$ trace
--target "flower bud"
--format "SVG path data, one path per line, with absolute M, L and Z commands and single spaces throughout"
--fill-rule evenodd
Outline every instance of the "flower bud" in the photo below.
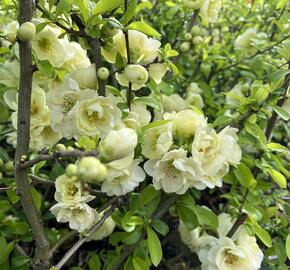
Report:
M 145 84 L 147 82 L 148 78 L 148 73 L 146 69 L 143 66 L 139 65 L 127 65 L 124 70 L 124 73 L 126 77 L 131 83 L 135 83 L 141 85 Z
M 107 170 L 105 166 L 98 159 L 94 157 L 83 157 L 82 159 L 77 162 L 77 173 L 81 180 L 88 182 L 94 183 L 97 182 L 102 182 L 106 176 L 107 174 Z
M 101 67 L 103 68 L 99 68 L 97 74 L 98 74 L 98 78 L 102 80 L 107 80 L 109 76 L 109 70 L 105 67 Z
M 102 157 L 109 161 L 120 159 L 125 157 L 132 153 L 137 145 L 138 140 L 136 132 L 132 129 L 128 128 L 122 128 L 118 130 L 113 130 L 109 132 L 107 136 L 100 142 L 100 153 Z
M 190 43 L 188 42 L 183 42 L 180 47 L 180 49 L 182 52 L 186 52 L 189 51 L 190 47 Z
M 61 143 L 57 144 L 55 147 L 55 150 L 59 152 L 66 151 L 66 148 L 64 144 L 59 144 Z
M 192 43 L 195 45 L 199 45 L 203 42 L 203 38 L 201 36 L 197 36 L 192 39 Z
M 184 37 L 185 40 L 188 41 L 192 39 L 192 34 L 188 32 L 188 33 L 185 34 Z
M 9 42 L 14 43 L 16 42 L 16 34 L 14 33 L 9 33 L 5 36 L 6 38 Z
M 71 177 L 77 175 L 77 171 L 78 169 L 76 165 L 74 164 L 69 164 L 66 168 L 65 173 L 66 171 L 67 176 Z
M 17 31 L 17 37 L 22 41 L 31 41 L 34 37 L 36 32 L 36 28 L 34 24 L 30 22 L 26 22 L 22 24 Z
M 14 166 L 13 161 L 9 161 L 4 164 L 4 168 L 6 172 L 12 172 L 14 168 Z

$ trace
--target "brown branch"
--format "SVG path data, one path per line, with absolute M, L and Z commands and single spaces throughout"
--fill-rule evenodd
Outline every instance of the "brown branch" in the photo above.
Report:
M 61 269 L 71 257 L 74 253 L 78 251 L 81 246 L 87 241 L 88 241 L 93 234 L 101 227 L 106 220 L 113 212 L 117 206 L 117 204 L 113 205 L 112 205 L 110 209 L 104 213 L 104 214 L 100 220 L 88 231 L 87 236 L 78 240 L 73 246 L 63 257 L 57 264 L 54 268 L 58 270 Z
M 73 151 L 58 151 L 54 152 L 51 154 L 42 154 L 35 158 L 30 160 L 25 161 L 20 164 L 20 167 L 24 169 L 24 168 L 28 168 L 33 166 L 38 163 L 42 161 L 47 161 L 56 159 L 61 158 L 75 158 L 89 156 L 97 156 L 98 152 L 96 150 L 88 151 L 75 150 Z
M 30 112 L 31 102 L 32 80 L 33 69 L 32 58 L 32 52 L 31 43 L 18 41 L 19 45 L 20 71 L 19 98 L 18 106 L 17 137 L 17 141 L 15 157 L 15 175 L 17 190 L 20 196 L 22 206 L 28 222 L 31 228 L 36 247 L 35 252 L 35 258 L 33 265 L 33 269 L 38 270 L 44 270 L 49 269 L 49 253 L 50 245 L 47 239 L 42 221 L 33 200 L 29 183 L 28 172 L 27 168 L 23 168 L 21 165 L 23 157 L 28 156 L 29 152 L 30 124 Z M 33 14 L 33 0 L 19 0 L 19 23 L 21 24 L 28 21 L 31 21 Z
M 227 237 L 231 238 L 243 223 L 244 223 L 248 216 L 247 214 L 243 213 L 236 221 L 230 230 L 227 235 Z
M 98 83 L 98 94 L 101 96 L 106 96 L 106 94 L 105 81 L 100 79 L 98 76 L 98 71 L 102 66 L 101 46 L 101 45 L 99 37 L 91 41 L 91 48 L 93 53 L 95 66 L 96 70 L 97 77 Z

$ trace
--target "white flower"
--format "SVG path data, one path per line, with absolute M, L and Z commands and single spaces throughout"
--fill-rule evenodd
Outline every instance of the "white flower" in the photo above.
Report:
M 98 135 L 103 137 L 107 134 L 118 125 L 121 121 L 121 117 L 122 115 L 120 109 L 116 106 L 116 102 L 114 98 L 109 96 L 105 97 L 99 96 L 97 97 L 88 99 L 81 102 L 76 111 L 74 115 L 77 129 L 81 135 L 94 136 Z
M 240 235 L 239 239 L 236 244 L 231 238 L 225 237 L 220 237 L 217 241 L 209 250 L 205 249 L 201 249 L 198 254 L 198 256 L 202 264 L 202 269 L 205 270 L 256 270 L 260 269 L 263 258 L 263 254 L 256 243 L 255 237 L 251 237 L 244 233 Z
M 14 61 L 9 62 L 7 61 L 2 64 L 1 65 L 0 80 L 0 84 L 4 84 L 5 86 L 17 89 L 18 87 L 20 75 L 20 67 L 19 62 L 14 60 Z
M 144 140 L 142 144 L 142 154 L 146 157 L 152 159 L 159 158 L 163 155 L 168 152 L 170 148 L 173 143 L 172 130 L 172 124 L 170 123 L 166 123 L 168 124 L 159 125 L 155 127 L 145 129 L 144 134 Z
M 94 199 L 95 197 L 91 195 L 87 195 L 83 196 L 83 190 L 81 182 L 74 176 L 73 177 L 69 177 L 65 174 L 63 174 L 58 177 L 55 182 L 55 186 L 56 190 L 55 195 L 55 199 L 56 201 L 65 203 L 70 204 L 82 202 L 88 202 Z
M 148 38 L 145 34 L 135 30 L 129 30 L 128 32 L 131 61 L 134 63 L 140 62 L 143 64 L 148 64 L 153 62 L 159 55 L 159 50 L 161 43 L 157 40 L 150 38 Z M 125 36 L 123 32 L 119 31 L 113 38 L 113 46 L 123 58 L 127 58 L 126 44 L 125 40 Z M 109 50 L 110 58 L 106 57 L 108 53 L 103 55 L 108 61 L 112 59 L 115 63 L 116 51 L 112 50 Z
M 116 73 L 116 78 L 118 81 L 120 85 L 129 87 L 129 82 L 133 83 L 132 84 L 132 88 L 133 90 L 137 90 L 144 86 L 148 79 L 148 73 L 146 69 L 143 66 L 139 65 L 134 65 L 130 64 L 132 65 L 128 65 L 124 68 L 124 72 L 120 74 L 121 73 Z
M 73 79 L 66 77 L 63 83 L 57 87 L 51 89 L 48 93 L 47 99 L 49 108 L 51 109 L 51 126 L 54 131 L 60 133 L 64 137 L 69 139 L 80 134 L 78 132 L 76 129 L 76 125 L 75 121 L 76 117 L 76 111 L 81 101 L 85 99 L 91 99 L 97 96 L 97 93 L 93 90 L 86 89 L 81 91 L 77 83 Z
M 185 100 L 178 94 L 177 95 L 176 93 L 169 96 L 165 95 L 162 95 L 162 105 L 165 113 L 166 112 L 174 112 L 172 111 L 178 112 L 182 110 L 186 109 L 187 105 Z
M 69 77 L 76 81 L 81 89 L 96 89 L 97 81 L 96 69 L 94 64 L 88 67 L 82 68 L 80 68 L 73 70 L 69 73 Z
M 145 177 L 145 174 L 142 168 L 138 165 L 141 160 L 133 160 L 134 152 L 128 156 L 122 159 L 113 161 L 107 164 L 108 174 L 105 180 L 102 185 L 102 192 L 105 192 L 109 196 L 117 195 L 118 196 L 126 194 L 134 190 L 138 186 L 140 182 L 144 181 Z
M 76 163 L 77 169 L 77 173 L 80 179 L 85 182 L 89 182 L 93 183 L 98 182 L 102 182 L 106 176 L 107 174 L 107 170 L 105 166 L 95 157 L 83 157 Z
M 248 50 L 252 48 L 252 39 L 256 37 L 257 37 L 257 30 L 254 28 L 250 28 L 245 31 L 245 32 L 238 36 L 234 43 L 235 48 L 244 50 Z
M 50 210 L 54 216 L 55 215 L 58 222 L 64 223 L 68 222 L 70 228 L 76 230 L 80 233 L 81 233 L 89 229 L 94 223 L 98 215 L 98 213 L 87 204 L 83 202 L 81 203 L 75 203 L 71 204 L 60 202 L 50 208 Z
M 32 42 L 32 47 L 36 54 L 39 60 L 48 60 L 53 66 L 57 67 L 61 67 L 69 56 L 71 52 L 68 51 L 67 48 L 68 41 L 65 39 L 59 39 L 58 37 L 61 33 L 59 29 L 47 26 L 42 30 L 36 34 Z
M 198 188 L 203 187 L 203 184 L 199 182 L 200 175 L 199 164 L 195 162 L 193 158 L 188 158 L 185 150 L 181 148 L 180 149 L 171 151 L 167 153 L 160 159 L 155 159 L 149 160 L 144 164 L 144 168 L 147 173 L 148 174 L 153 177 L 153 185 L 157 190 L 162 189 L 167 193 L 171 193 L 184 194 L 189 188 L 194 186 Z
M 181 221 L 178 228 L 181 239 L 190 249 L 192 252 L 197 253 L 200 248 L 211 247 L 215 243 L 217 239 L 216 238 L 212 236 L 207 234 L 206 232 L 202 233 L 202 228 L 198 227 L 191 231 L 189 231 Z
M 148 73 L 151 78 L 158 84 L 159 84 L 166 73 L 168 68 L 166 63 L 156 63 L 156 64 L 152 64 L 149 66 L 149 70 Z
M 53 131 L 50 125 L 46 125 L 48 126 L 38 126 L 34 128 L 31 129 L 30 138 L 30 147 L 31 149 L 40 150 L 45 147 L 47 148 L 51 148 L 53 146 L 61 139 L 61 135 Z
M 118 130 L 111 130 L 105 138 L 101 140 L 99 147 L 100 153 L 102 157 L 109 161 L 120 159 L 125 157 L 132 153 L 137 145 L 138 141 L 137 135 L 135 131 L 129 128 L 122 128 Z
M 86 68 L 90 66 L 91 64 L 89 59 L 87 56 L 87 52 L 81 47 L 79 43 L 75 42 L 67 42 L 66 45 L 65 49 L 70 53 L 65 60 L 65 61 L 61 67 L 69 70 L 79 69 L 82 68 Z
M 135 130 L 146 125 L 150 122 L 151 118 L 151 114 L 150 113 L 147 109 L 145 104 L 137 101 L 133 101 L 131 105 L 131 109 L 128 114 L 126 118 L 123 121 L 126 126 Z
M 206 125 L 206 119 L 200 114 L 192 110 L 188 109 L 187 110 L 183 110 L 178 112 L 166 113 L 164 115 L 164 119 L 167 120 L 172 120 L 173 128 L 173 134 L 175 138 L 190 139 L 195 133 L 198 127 Z
M 111 235 L 114 230 L 116 225 L 111 216 L 109 216 L 102 225 L 102 226 L 95 231 L 90 238 L 90 239 L 97 240 L 101 240 Z M 99 213 L 98 217 L 95 221 L 96 224 L 102 217 L 105 212 L 104 210 L 103 212 Z
M 229 164 L 238 164 L 241 159 L 241 150 L 237 142 L 238 138 L 236 134 L 237 130 L 233 128 L 227 127 L 217 134 L 214 129 L 208 126 L 198 128 L 197 130 L 192 145 L 192 155 L 194 159 L 200 163 L 203 173 L 202 181 L 207 187 L 212 188 L 215 186 L 222 186 L 222 177 L 228 173 L 229 168 Z
M 192 106 L 199 107 L 197 108 L 202 108 L 204 107 L 204 103 L 202 98 L 200 94 L 196 94 L 192 93 L 187 95 L 186 100 L 187 105 Z
M 213 23 L 217 21 L 219 12 L 222 6 L 222 1 L 220 0 L 204 0 L 202 6 L 201 4 L 200 13 L 202 20 L 209 23 Z
M 200 94 L 202 91 L 198 84 L 198 83 L 193 82 L 189 84 L 186 89 L 186 96 L 188 96 L 190 94 Z

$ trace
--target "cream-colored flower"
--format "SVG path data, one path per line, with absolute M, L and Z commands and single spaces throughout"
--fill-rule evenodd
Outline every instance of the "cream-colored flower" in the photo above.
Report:
M 192 144 L 192 155 L 194 159 L 200 163 L 203 172 L 202 181 L 207 187 L 212 188 L 215 186 L 222 186 L 222 177 L 228 173 L 229 168 L 229 164 L 238 164 L 241 159 L 241 150 L 238 144 L 238 138 L 236 134 L 238 130 L 233 128 L 227 127 L 217 134 L 214 129 L 208 126 L 198 128 L 195 134 L 194 140 Z
M 135 30 L 129 30 L 128 32 L 131 61 L 135 63 L 141 62 L 143 64 L 148 64 L 153 62 L 159 55 L 159 50 L 161 43 L 157 40 L 149 38 L 145 34 Z M 119 31 L 113 38 L 113 45 L 121 56 L 124 58 L 127 58 L 126 44 L 125 40 L 125 36 L 123 32 Z
M 150 122 L 151 118 L 151 114 L 150 113 L 147 109 L 145 104 L 141 102 L 136 101 L 133 101 L 132 105 L 131 103 L 131 109 L 128 114 L 126 118 L 123 121 L 126 126 L 135 130 L 137 130 L 141 127 L 145 126 L 146 125 Z
M 191 94 L 200 94 L 202 91 L 198 84 L 198 83 L 193 82 L 189 84 L 186 89 L 186 96 L 190 95 Z
M 62 68 L 64 68 L 68 70 L 73 70 L 77 69 L 86 68 L 90 66 L 91 64 L 89 59 L 87 56 L 87 52 L 83 49 L 79 43 L 75 42 L 68 42 L 67 41 L 65 50 L 69 51 L 70 55 L 67 56 L 64 63 L 63 62 Z
M 17 29 L 19 28 L 19 24 L 17 20 L 14 20 L 10 22 L 5 24 L 4 23 L 0 25 L 0 29 L 2 33 L 1 34 L 6 37 L 6 40 L 1 40 L 1 45 L 5 47 L 7 47 L 12 43 L 16 42 L 16 37 Z
M 200 10 L 200 14 L 202 18 L 202 20 L 209 23 L 213 23 L 217 21 L 218 19 L 219 12 L 222 6 L 222 0 L 204 0 L 201 6 Z
M 57 221 L 63 223 L 67 223 L 68 221 L 70 229 L 76 230 L 80 233 L 81 233 L 89 229 L 94 223 L 98 216 L 98 213 L 87 204 L 83 202 L 81 203 L 73 203 L 71 204 L 60 202 L 53 206 L 52 206 L 50 210 L 55 217 L 56 217 Z
M 226 98 L 226 102 L 228 105 L 235 106 L 239 105 L 239 98 L 243 98 L 244 96 L 242 88 L 243 88 L 243 85 L 239 84 L 236 84 L 228 93 L 227 91 Z
M 152 64 L 149 66 L 149 70 L 148 73 L 151 79 L 152 78 L 158 85 L 162 80 L 162 79 L 166 73 L 168 69 L 167 64 L 163 63 L 155 63 L 157 64 Z
M 81 89 L 96 89 L 97 83 L 97 78 L 95 65 L 93 64 L 88 67 L 82 68 L 80 68 L 73 70 L 69 73 L 69 77 L 76 81 Z
M 71 53 L 67 48 L 68 43 L 67 39 L 60 39 L 58 38 L 61 33 L 59 29 L 47 26 L 36 34 L 32 42 L 32 47 L 36 55 L 39 60 L 48 60 L 53 66 L 57 67 L 61 67 L 64 63 L 67 58 L 70 57 Z
M 162 104 L 164 112 L 174 112 L 172 111 L 178 112 L 186 109 L 187 105 L 185 100 L 178 94 L 177 95 L 176 93 L 169 96 L 165 95 L 162 95 Z
M 186 97 L 186 100 L 185 100 L 188 106 L 192 106 L 200 108 L 203 108 L 204 106 L 204 102 L 202 96 L 199 94 L 192 94 L 194 93 L 190 94 Z
M 203 115 L 200 114 L 192 110 L 188 109 L 177 112 L 167 113 L 166 112 L 163 116 L 165 120 L 172 120 L 173 128 L 173 134 L 175 138 L 185 139 L 189 139 L 192 138 L 196 131 L 198 127 L 205 126 L 206 124 L 206 120 Z
M 156 127 L 149 128 L 145 129 L 144 134 L 144 139 L 142 145 L 142 154 L 146 157 L 152 159 L 159 158 L 163 155 L 168 152 L 170 148 L 173 143 L 172 130 L 172 125 L 171 123 L 167 123 L 165 124 L 156 126 Z
M 205 270 L 256 270 L 260 269 L 263 258 L 263 254 L 262 252 L 256 243 L 255 237 L 250 237 L 245 233 L 240 235 L 239 239 L 236 243 L 231 239 L 227 237 L 220 237 L 216 242 L 209 250 L 205 249 L 201 249 L 198 253 L 198 256 L 202 264 L 202 269 Z
M 95 231 L 90 238 L 90 239 L 97 240 L 101 240 L 107 237 L 112 234 L 114 230 L 116 225 L 111 216 L 109 216 L 102 225 L 102 226 Z M 104 210 L 103 212 L 99 213 L 98 219 L 95 220 L 95 223 L 97 223 L 102 217 L 105 212 Z
M 105 180 L 102 185 L 102 192 L 105 192 L 109 196 L 118 195 L 116 196 L 124 195 L 134 190 L 145 178 L 145 174 L 142 168 L 138 164 L 142 161 L 137 159 L 133 160 L 134 156 L 134 152 L 126 157 L 119 160 L 112 161 L 107 164 L 108 174 Z
M 32 89 L 31 98 L 30 116 L 31 118 L 31 128 L 49 125 L 50 118 L 49 113 L 49 109 L 46 103 L 46 94 L 44 90 L 37 85 L 33 85 Z M 4 99 L 7 105 L 13 110 L 16 110 L 12 113 L 11 117 L 13 126 L 16 130 L 17 126 L 17 113 L 18 107 L 17 109 L 18 99 L 18 94 L 16 90 L 9 90 L 4 93 Z
M 82 135 L 90 136 L 94 136 L 98 135 L 104 137 L 121 122 L 121 117 L 122 115 L 120 109 L 116 105 L 116 100 L 112 97 L 103 97 L 99 96 L 97 97 L 88 99 L 81 102 L 76 111 L 74 116 L 76 125 L 78 132 Z
M 137 135 L 135 131 L 129 128 L 121 128 L 117 130 L 112 130 L 108 133 L 106 137 L 102 139 L 99 145 L 99 149 L 101 157 L 103 157 L 105 160 L 110 161 L 120 159 L 125 157 L 132 153 L 137 145 L 138 141 L 138 139 Z
M 76 163 L 77 169 L 77 173 L 80 179 L 85 182 L 89 182 L 93 183 L 102 182 L 105 178 L 107 175 L 107 170 L 105 166 L 100 161 L 100 160 L 95 157 L 83 157 Z
M 0 84 L 4 84 L 5 86 L 17 89 L 18 87 L 20 75 L 20 66 L 18 61 L 14 60 L 15 61 L 7 61 L 0 65 L 1 72 L 0 73 Z
M 289 115 L 290 113 L 290 98 L 288 98 L 284 103 L 282 108 L 287 112 L 288 112 Z
M 36 150 L 40 150 L 45 147 L 47 148 L 51 148 L 53 146 L 61 139 L 61 135 L 53 131 L 50 125 L 46 125 L 48 126 L 38 126 L 31 129 L 30 138 L 30 148 Z
M 69 177 L 65 174 L 63 174 L 58 177 L 55 182 L 55 186 L 56 190 L 55 195 L 55 199 L 56 201 L 65 203 L 70 204 L 82 202 L 88 202 L 94 199 L 95 197 L 91 195 L 89 195 L 83 196 L 83 192 L 82 183 L 75 176 L 71 177 Z
M 253 48 L 252 43 L 252 39 L 257 37 L 257 30 L 254 28 L 250 28 L 245 31 L 245 32 L 238 36 L 234 43 L 235 48 L 238 49 L 244 50 L 248 50 L 252 48 Z
M 125 66 L 123 73 L 116 73 L 116 78 L 120 85 L 129 87 L 129 81 L 132 85 L 132 90 L 137 90 L 143 87 L 147 81 L 148 79 L 148 73 L 146 69 L 143 66 L 139 65 L 132 65 L 133 64 Z
M 88 89 L 80 91 L 79 86 L 73 79 L 66 77 L 63 83 L 57 87 L 51 89 L 48 93 L 47 99 L 49 107 L 51 111 L 51 123 L 52 129 L 56 132 L 69 139 L 74 136 L 78 136 L 80 134 L 77 130 L 75 121 L 77 116 L 76 112 L 82 100 L 92 99 L 97 96 L 96 91 Z
M 180 149 L 171 151 L 167 153 L 160 159 L 153 159 L 149 160 L 144 164 L 144 168 L 147 173 L 148 174 L 153 177 L 153 183 L 154 187 L 158 190 L 163 189 L 165 192 L 170 193 L 184 194 L 190 187 L 203 188 L 204 186 L 200 181 L 200 173 L 199 164 L 192 158 L 187 158 L 187 153 L 184 149 L 180 148 Z

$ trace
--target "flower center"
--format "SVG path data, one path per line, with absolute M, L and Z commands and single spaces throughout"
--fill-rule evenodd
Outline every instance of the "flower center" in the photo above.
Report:
M 78 192 L 78 188 L 73 184 L 68 184 L 67 187 L 66 191 L 68 196 L 74 197 L 73 196 Z
M 66 94 L 63 98 L 63 101 L 61 105 L 62 109 L 62 113 L 65 114 L 67 114 L 74 106 L 76 102 L 76 99 L 71 97 L 67 95 Z
M 31 106 L 30 113 L 33 115 L 37 114 L 39 110 L 39 108 L 36 103 L 35 100 L 33 100 Z
M 51 43 L 48 39 L 44 38 L 40 39 L 38 41 L 38 46 L 44 51 L 48 53 L 51 51 Z
M 227 253 L 225 259 L 225 263 L 229 265 L 234 265 L 239 261 L 239 257 L 231 253 Z

